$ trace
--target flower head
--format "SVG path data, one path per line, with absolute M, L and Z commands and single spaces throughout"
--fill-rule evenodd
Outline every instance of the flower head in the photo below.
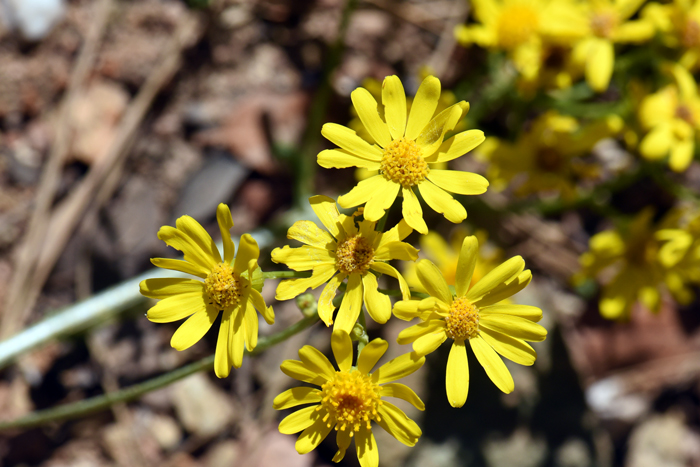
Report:
M 336 292 L 347 278 L 347 286 L 333 327 L 350 333 L 360 313 L 364 302 L 370 316 L 378 323 L 384 323 L 391 317 L 391 304 L 388 296 L 379 292 L 376 273 L 386 274 L 397 279 L 404 298 L 410 297 L 409 288 L 401 274 L 386 262 L 395 259 L 415 261 L 418 251 L 410 245 L 401 241 L 413 231 L 403 220 L 388 232 L 375 232 L 376 223 L 366 219 L 358 222 L 354 216 L 340 215 L 333 199 L 325 196 L 315 196 L 310 199 L 311 206 L 327 230 L 323 230 L 311 221 L 298 221 L 288 230 L 288 238 L 298 240 L 306 245 L 298 248 L 282 247 L 272 251 L 272 261 L 286 265 L 295 271 L 312 271 L 311 277 L 285 280 L 279 284 L 276 293 L 277 300 L 286 300 L 297 296 L 309 288 L 315 288 L 328 281 L 319 299 L 318 310 L 319 316 L 329 326 L 334 323 L 333 316 L 335 309 L 333 302 Z
M 510 393 L 514 388 L 512 376 L 498 354 L 522 365 L 533 365 L 537 354 L 526 341 L 543 341 L 546 336 L 546 329 L 535 323 L 541 319 L 541 309 L 531 306 L 498 303 L 525 288 L 531 279 L 530 270 L 524 270 L 524 260 L 518 256 L 506 261 L 472 285 L 472 278 L 477 258 L 478 242 L 475 236 L 465 237 L 458 262 L 454 295 L 438 268 L 429 260 L 421 260 L 418 264 L 418 277 L 429 296 L 423 300 L 401 301 L 396 303 L 394 311 L 397 317 L 408 320 L 418 317 L 423 321 L 406 329 L 399 334 L 397 343 L 404 344 L 413 343 L 413 349 L 420 355 L 425 355 L 435 350 L 448 338 L 453 340 L 446 371 L 446 390 L 449 403 L 454 407 L 461 407 L 466 401 L 469 384 L 469 373 L 465 342 L 468 341 L 479 362 L 495 385 L 505 393 Z
M 157 258 L 150 259 L 155 266 L 191 274 L 204 280 L 180 278 L 145 279 L 140 285 L 141 293 L 149 298 L 162 299 L 146 313 L 149 320 L 160 323 L 177 321 L 189 317 L 178 329 L 172 337 L 171 346 L 178 350 L 185 350 L 199 341 L 210 328 L 221 311 L 222 316 L 215 356 L 215 372 L 220 379 L 229 375 L 232 366 L 241 367 L 244 349 L 253 350 L 257 344 L 258 332 L 258 320 L 256 309 L 270 325 L 275 322 L 272 307 L 267 307 L 261 294 L 262 284 L 261 273 L 258 267 L 259 248 L 254 239 L 246 233 L 241 238 L 237 257 L 230 233 L 233 223 L 228 205 L 220 204 L 217 210 L 217 218 L 224 246 L 223 259 L 211 237 L 199 223 L 189 216 L 183 216 L 176 220 L 176 227 L 164 226 L 158 231 L 158 237 L 168 245 L 184 253 L 184 260 Z
M 661 4 L 653 2 L 646 5 L 642 12 L 642 17 L 651 22 L 661 34 L 662 40 L 666 46 L 683 51 L 678 63 L 691 70 L 695 70 L 700 64 L 700 2 L 696 0 L 677 0 L 667 4 Z
M 338 204 L 344 208 L 351 208 L 365 203 L 364 218 L 372 222 L 378 221 L 401 192 L 404 219 L 410 227 L 424 234 L 428 231 L 416 193 L 417 189 L 428 205 L 456 224 L 466 219 L 466 209 L 447 192 L 469 195 L 485 193 L 488 183 L 486 179 L 474 173 L 435 169 L 432 165 L 455 159 L 476 147 L 484 140 L 483 132 L 476 130 L 462 132 L 443 142 L 446 133 L 454 128 L 466 113 L 470 105 L 463 101 L 449 107 L 433 117 L 439 101 L 440 81 L 431 75 L 423 81 L 408 113 L 404 89 L 398 77 L 389 75 L 382 84 L 382 102 L 384 106 L 384 120 L 380 117 L 376 100 L 367 89 L 358 88 L 350 95 L 361 122 L 377 144 L 371 144 L 361 138 L 352 130 L 340 125 L 328 123 L 323 126 L 322 135 L 341 148 L 322 151 L 318 156 L 318 163 L 325 168 L 361 167 L 372 171 L 372 176 L 362 181 L 348 193 L 338 198 Z
M 372 430 L 372 422 L 376 423 L 399 441 L 409 446 L 415 445 L 422 433 L 419 427 L 399 408 L 382 398 L 395 397 L 405 400 L 420 410 L 424 410 L 424 404 L 413 390 L 402 384 L 392 382 L 417 371 L 424 363 L 424 358 L 413 353 L 405 354 L 386 363 L 372 373 L 372 369 L 388 348 L 387 342 L 381 339 L 372 340 L 361 350 L 354 367 L 352 342 L 347 332 L 334 330 L 331 341 L 333 354 L 338 365 L 338 371 L 321 352 L 308 345 L 299 350 L 299 360 L 287 360 L 281 364 L 282 371 L 290 377 L 321 387 L 294 387 L 277 396 L 273 403 L 275 409 L 282 410 L 306 404 L 314 404 L 293 413 L 281 421 L 279 429 L 282 434 L 292 434 L 302 431 L 296 443 L 298 454 L 305 454 L 316 448 L 334 428 L 338 449 L 333 460 L 340 463 L 354 438 L 358 457 L 361 467 L 375 467 L 379 465 L 377 446 Z

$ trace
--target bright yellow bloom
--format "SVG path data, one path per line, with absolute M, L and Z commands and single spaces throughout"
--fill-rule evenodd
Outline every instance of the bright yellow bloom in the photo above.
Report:
M 379 292 L 376 273 L 386 274 L 397 279 L 404 298 L 410 297 L 410 290 L 402 275 L 387 262 L 394 259 L 413 261 L 417 258 L 417 250 L 410 245 L 401 241 L 413 231 L 404 221 L 385 233 L 375 231 L 376 222 L 363 220 L 358 223 L 353 216 L 340 215 L 333 199 L 325 196 L 315 196 L 310 198 L 312 208 L 328 231 L 324 231 L 311 221 L 298 221 L 288 231 L 288 238 L 298 240 L 306 245 L 298 248 L 276 248 L 272 253 L 272 260 L 277 263 L 283 263 L 295 271 L 313 271 L 311 277 L 285 280 L 279 284 L 276 293 L 277 300 L 287 300 L 295 297 L 310 288 L 315 288 L 328 281 L 318 302 L 318 314 L 328 327 L 334 323 L 333 316 L 335 309 L 333 302 L 336 292 L 347 277 L 347 286 L 335 321 L 334 330 L 343 330 L 349 334 L 361 312 L 363 301 L 372 320 L 383 324 L 391 317 L 391 304 L 389 296 Z
M 318 446 L 335 427 L 338 450 L 332 461 L 341 462 L 354 437 L 359 462 L 362 467 L 377 467 L 379 463 L 378 451 L 371 424 L 372 420 L 406 446 L 414 446 L 422 434 L 418 425 L 399 408 L 382 398 L 395 397 L 405 400 L 420 410 L 424 410 L 424 404 L 412 389 L 402 384 L 392 382 L 413 373 L 423 365 L 425 359 L 413 353 L 402 355 L 384 364 L 372 373 L 372 369 L 388 348 L 387 341 L 376 339 L 367 344 L 358 355 L 357 362 L 353 367 L 353 349 L 350 337 L 344 331 L 334 331 L 331 340 L 332 350 L 339 369 L 337 370 L 321 352 L 308 345 L 299 350 L 300 361 L 287 360 L 281 364 L 282 371 L 290 377 L 321 387 L 294 387 L 277 396 L 273 403 L 275 409 L 282 410 L 306 404 L 314 404 L 296 411 L 282 420 L 278 428 L 282 434 L 292 434 L 302 431 L 295 444 L 298 454 L 306 454 Z
M 668 162 L 671 169 L 677 172 L 685 171 L 691 163 L 694 154 L 697 131 L 700 127 L 700 99 L 694 77 L 684 68 L 677 64 L 672 66 L 672 73 L 675 79 L 675 84 L 669 85 L 659 91 L 644 98 L 639 109 L 639 121 L 648 132 L 641 141 L 639 149 L 642 156 L 650 160 L 656 160 L 670 155 Z
M 612 75 L 615 57 L 614 43 L 640 43 L 650 40 L 655 32 L 654 24 L 646 19 L 630 21 L 629 18 L 633 16 L 644 2 L 644 0 L 592 0 L 587 2 L 570 3 L 571 8 L 578 10 L 578 14 L 572 16 L 572 20 L 564 26 L 570 29 L 572 35 L 577 35 L 582 38 L 574 48 L 573 55 L 574 61 L 584 68 L 586 80 L 589 85 L 594 91 L 601 92 L 607 89 Z
M 421 260 L 417 267 L 419 279 L 430 297 L 422 300 L 400 301 L 395 304 L 394 312 L 397 317 L 408 320 L 419 316 L 423 322 L 406 329 L 399 334 L 397 343 L 404 344 L 413 343 L 413 350 L 420 355 L 426 355 L 435 350 L 448 338 L 453 339 L 446 370 L 446 390 L 449 403 L 454 407 L 461 407 L 466 402 L 469 384 L 469 372 L 465 341 L 468 341 L 479 362 L 495 385 L 505 393 L 510 393 L 515 388 L 512 376 L 498 354 L 522 365 L 533 365 L 537 354 L 526 341 L 543 341 L 547 333 L 544 328 L 536 323 L 542 316 L 541 309 L 531 306 L 498 303 L 524 289 L 532 278 L 530 270 L 524 270 L 524 260 L 519 256 L 513 257 L 494 269 L 472 285 L 472 278 L 475 268 L 479 245 L 475 236 L 465 237 L 458 262 L 454 295 L 437 267 L 429 260 Z
M 516 195 L 524 196 L 535 193 L 556 191 L 566 198 L 573 198 L 576 193 L 577 181 L 594 178 L 598 175 L 598 169 L 594 164 L 585 162 L 582 157 L 588 155 L 595 144 L 604 138 L 615 135 L 623 128 L 623 122 L 619 117 L 613 116 L 582 126 L 574 118 L 561 115 L 554 111 L 550 111 L 535 119 L 529 129 L 522 133 L 516 142 L 512 143 L 492 137 L 487 139 L 478 152 L 490 162 L 487 174 L 492 181 L 495 189 L 500 191 L 514 182 Z
M 223 260 L 211 237 L 199 223 L 189 216 L 183 216 L 176 220 L 176 227 L 164 226 L 158 231 L 158 238 L 184 254 L 184 260 L 154 258 L 150 261 L 157 267 L 184 272 L 198 277 L 204 280 L 173 278 L 146 279 L 140 283 L 141 293 L 148 297 L 161 300 L 147 312 L 147 316 L 150 321 L 161 323 L 177 321 L 189 317 L 178 329 L 172 337 L 171 346 L 178 350 L 185 350 L 199 341 L 210 328 L 221 310 L 222 315 L 215 355 L 215 373 L 220 378 L 228 377 L 231 367 L 241 367 L 244 347 L 251 351 L 256 347 L 258 336 L 258 311 L 269 325 L 274 323 L 273 307 L 267 307 L 261 294 L 262 278 L 258 266 L 259 248 L 254 239 L 246 233 L 240 238 L 239 254 L 235 257 L 235 247 L 230 234 L 233 223 L 229 207 L 220 203 L 217 210 L 217 218 L 224 246 Z
M 671 3 L 662 5 L 655 3 L 648 4 L 642 12 L 642 16 L 647 20 L 653 23 L 662 34 L 662 40 L 666 46 L 684 51 L 678 63 L 689 69 L 696 69 L 700 63 L 700 1 L 694 0 L 677 0 Z
M 450 107 L 433 117 L 440 95 L 440 81 L 432 76 L 425 79 L 418 90 L 407 118 L 406 96 L 399 77 L 389 75 L 382 84 L 382 101 L 385 108 L 385 121 L 380 118 L 376 101 L 365 88 L 357 88 L 350 96 L 362 122 L 377 144 L 369 144 L 350 129 L 340 125 L 328 123 L 323 126 L 322 135 L 341 148 L 322 151 L 318 156 L 318 164 L 325 168 L 361 167 L 372 171 L 374 175 L 362 181 L 348 193 L 338 198 L 338 204 L 345 209 L 365 204 L 364 215 L 368 221 L 377 222 L 394 202 L 400 192 L 403 196 L 403 216 L 409 226 L 423 234 L 428 232 L 417 195 L 414 190 L 418 189 L 427 204 L 452 222 L 459 223 L 466 218 L 466 209 L 447 192 L 469 195 L 485 193 L 488 183 L 485 178 L 477 174 L 430 168 L 434 164 L 456 159 L 477 146 L 484 140 L 483 132 L 476 130 L 462 132 L 443 142 L 446 132 L 452 130 L 467 112 L 470 105 L 463 101 Z

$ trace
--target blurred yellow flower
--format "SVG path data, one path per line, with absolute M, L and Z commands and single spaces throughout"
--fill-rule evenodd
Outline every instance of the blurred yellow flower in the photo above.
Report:
M 450 107 L 433 117 L 440 95 L 440 81 L 432 76 L 425 79 L 417 92 L 410 113 L 407 112 L 406 97 L 399 77 L 389 75 L 382 84 L 382 101 L 385 108 L 385 120 L 380 119 L 377 103 L 368 90 L 357 88 L 350 96 L 364 126 L 378 144 L 369 144 L 349 128 L 331 123 L 323 125 L 322 135 L 341 148 L 322 151 L 318 156 L 318 164 L 325 168 L 361 167 L 372 171 L 375 175 L 362 181 L 348 193 L 338 198 L 338 204 L 345 209 L 365 204 L 364 215 L 368 221 L 377 222 L 401 192 L 403 197 L 402 206 L 403 217 L 409 226 L 423 234 L 428 232 L 418 198 L 414 190 L 418 190 L 427 204 L 452 222 L 459 223 L 466 218 L 466 209 L 447 192 L 469 195 L 485 193 L 489 182 L 478 174 L 430 168 L 434 164 L 455 159 L 478 146 L 484 139 L 483 132 L 476 130 L 462 132 L 443 142 L 446 133 L 454 128 L 468 110 L 469 105 L 463 101 Z
M 260 312 L 268 324 L 274 323 L 273 307 L 267 307 L 261 294 L 262 278 L 257 262 L 259 255 L 258 245 L 250 235 L 245 234 L 241 237 L 239 251 L 234 262 L 235 248 L 229 231 L 233 224 L 229 207 L 220 203 L 217 210 L 217 218 L 224 246 L 223 260 L 211 237 L 199 223 L 189 216 L 183 216 L 176 220 L 176 227 L 164 226 L 158 231 L 158 237 L 168 245 L 184 253 L 184 260 L 157 258 L 150 259 L 155 266 L 191 274 L 205 280 L 178 278 L 145 279 L 140 285 L 141 293 L 149 298 L 162 299 L 146 313 L 149 320 L 160 323 L 177 321 L 189 317 L 178 329 L 172 337 L 171 346 L 178 350 L 185 350 L 199 341 L 210 328 L 221 310 L 222 315 L 215 355 L 215 373 L 220 378 L 228 377 L 232 366 L 237 368 L 241 366 L 244 349 L 252 350 L 256 347 L 258 336 L 258 319 L 256 311 Z
M 288 231 L 287 238 L 298 240 L 306 245 L 298 248 L 283 247 L 272 250 L 272 261 L 282 263 L 297 271 L 312 271 L 311 277 L 283 280 L 277 288 L 276 295 L 277 300 L 287 300 L 298 296 L 309 288 L 315 288 L 327 282 L 318 303 L 318 314 L 328 327 L 334 323 L 333 316 L 335 309 L 333 300 L 338 289 L 346 278 L 348 279 L 342 302 L 335 321 L 334 330 L 343 330 L 350 334 L 364 303 L 371 318 L 379 323 L 384 323 L 391 317 L 391 304 L 389 296 L 379 292 L 376 273 L 388 275 L 397 279 L 404 298 L 410 297 L 410 290 L 402 275 L 387 262 L 394 259 L 413 261 L 417 258 L 417 250 L 410 245 L 401 241 L 413 231 L 403 220 L 396 226 L 385 233 L 375 231 L 376 222 L 364 220 L 357 223 L 354 217 L 339 214 L 335 201 L 329 197 L 317 195 L 310 198 L 310 205 L 328 231 L 321 229 L 312 221 L 297 221 Z
M 678 221 L 674 226 L 658 230 L 655 235 L 658 240 L 664 242 L 659 251 L 659 259 L 663 266 L 668 269 L 665 282 L 674 297 L 681 303 L 687 304 L 693 300 L 695 295 L 689 284 L 700 285 L 700 212 L 696 210 L 684 209 L 678 209 Z
M 585 162 L 581 157 L 587 155 L 601 139 L 615 135 L 623 128 L 623 122 L 618 116 L 613 116 L 581 126 L 574 118 L 561 115 L 551 110 L 535 119 L 527 130 L 522 133 L 514 144 L 494 137 L 488 137 L 478 152 L 490 163 L 486 174 L 492 182 L 494 189 L 501 190 L 510 185 L 514 186 L 516 195 L 525 196 L 533 193 L 556 192 L 567 198 L 573 198 L 576 194 L 577 181 L 585 179 L 595 178 L 598 174 L 598 167 L 594 164 Z
M 423 321 L 406 329 L 399 334 L 397 342 L 401 344 L 413 343 L 413 350 L 420 355 L 425 355 L 435 350 L 448 338 L 453 339 L 446 370 L 446 390 L 449 403 L 454 407 L 461 407 L 466 402 L 469 384 L 469 372 L 465 341 L 468 341 L 477 359 L 495 385 L 505 393 L 510 393 L 515 388 L 512 376 L 498 354 L 520 364 L 531 365 L 535 362 L 536 353 L 526 341 L 543 341 L 546 337 L 546 329 L 535 323 L 542 318 L 541 309 L 531 306 L 498 303 L 524 289 L 529 283 L 532 277 L 529 270 L 524 270 L 524 260 L 517 255 L 503 263 L 472 285 L 472 279 L 476 264 L 479 246 L 476 236 L 465 237 L 458 261 L 454 296 L 438 267 L 428 260 L 421 260 L 417 267 L 418 277 L 430 297 L 422 300 L 400 301 L 395 304 L 394 312 L 397 317 L 408 320 L 418 317 Z
M 696 69 L 700 63 L 700 2 L 696 0 L 677 0 L 668 4 L 649 3 L 642 11 L 643 18 L 654 24 L 657 30 L 661 32 L 663 42 L 666 46 L 676 49 L 680 49 L 683 53 L 679 61 L 681 65 L 689 69 Z
M 700 126 L 700 98 L 698 94 L 695 79 L 686 69 L 676 63 L 670 67 L 676 83 L 667 86 L 643 99 L 638 112 L 640 123 L 648 132 L 641 142 L 639 148 L 640 154 L 647 159 L 655 160 L 669 156 L 668 164 L 671 169 L 677 172 L 685 171 L 691 163 L 695 150 L 696 133 Z
M 353 366 L 353 347 L 349 335 L 342 331 L 334 331 L 331 340 L 332 350 L 339 369 L 337 370 L 321 352 L 308 345 L 299 350 L 299 360 L 285 360 L 280 367 L 285 374 L 300 381 L 321 387 L 296 387 L 283 392 L 274 399 L 273 406 L 277 411 L 311 403 L 288 416 L 279 424 L 279 431 L 284 434 L 292 434 L 302 431 L 295 444 L 298 454 L 305 454 L 313 450 L 335 429 L 338 450 L 333 458 L 334 462 L 341 462 L 354 437 L 359 464 L 363 467 L 379 467 L 378 449 L 371 425 L 372 420 L 403 444 L 414 447 L 422 433 L 421 428 L 400 409 L 382 397 L 394 397 L 403 399 L 420 410 L 424 410 L 424 404 L 414 391 L 402 384 L 392 382 L 416 372 L 424 363 L 425 358 L 412 353 L 400 356 L 386 363 L 372 373 L 372 369 L 388 348 L 387 341 L 376 339 L 368 343 L 357 356 L 357 364 Z

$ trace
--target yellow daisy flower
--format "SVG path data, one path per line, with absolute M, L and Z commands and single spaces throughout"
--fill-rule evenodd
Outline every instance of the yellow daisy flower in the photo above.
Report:
M 292 434 L 302 431 L 295 445 L 298 454 L 306 454 L 318 446 L 335 427 L 338 450 L 332 461 L 341 462 L 354 437 L 359 462 L 362 467 L 377 467 L 379 463 L 378 451 L 371 424 L 372 420 L 403 444 L 413 447 L 422 434 L 421 428 L 400 409 L 382 398 L 393 397 L 403 399 L 422 411 L 426 407 L 413 390 L 402 384 L 392 382 L 416 372 L 424 364 L 425 358 L 412 353 L 404 354 L 386 363 L 371 373 L 372 369 L 387 350 L 389 344 L 381 339 L 373 339 L 358 353 L 357 362 L 353 367 L 353 346 L 349 335 L 343 331 L 334 331 L 331 338 L 332 350 L 339 369 L 337 370 L 321 352 L 308 345 L 299 350 L 299 360 L 285 360 L 280 367 L 285 374 L 300 381 L 316 385 L 322 388 L 298 387 L 287 390 L 276 397 L 273 403 L 274 409 L 281 410 L 305 404 L 314 404 L 299 410 L 284 418 L 278 427 L 282 434 Z
M 452 130 L 467 112 L 470 105 L 463 101 L 447 108 L 433 118 L 440 97 L 440 81 L 432 75 L 423 81 L 414 99 L 408 118 L 405 92 L 398 76 L 388 76 L 382 84 L 382 101 L 385 108 L 385 121 L 381 119 L 377 111 L 377 103 L 368 90 L 357 88 L 350 96 L 362 122 L 377 144 L 372 145 L 344 126 L 328 123 L 323 126 L 322 135 L 341 148 L 322 151 L 318 156 L 318 164 L 325 168 L 361 167 L 372 171 L 374 175 L 362 181 L 348 193 L 338 198 L 338 204 L 344 208 L 351 208 L 366 203 L 364 211 L 365 220 L 377 222 L 401 192 L 403 199 L 403 216 L 409 226 L 423 234 L 428 232 L 415 189 L 419 190 L 425 202 L 452 222 L 459 223 L 466 218 L 466 209 L 447 192 L 469 195 L 485 193 L 489 182 L 482 176 L 472 173 L 431 169 L 431 165 L 455 159 L 476 147 L 484 140 L 483 132 L 476 130 L 462 132 L 443 142 L 446 132 Z
M 675 79 L 675 83 L 645 97 L 640 106 L 638 115 L 641 124 L 648 132 L 641 142 L 639 148 L 640 154 L 648 160 L 657 160 L 669 156 L 669 167 L 676 172 L 681 172 L 686 170 L 692 161 L 695 149 L 695 141 L 697 132 L 700 128 L 700 99 L 694 77 L 683 67 L 677 64 L 672 66 L 672 73 Z
M 347 285 L 333 329 L 350 333 L 359 316 L 364 302 L 370 316 L 378 323 L 384 323 L 391 317 L 391 304 L 389 296 L 379 292 L 376 273 L 386 274 L 397 279 L 404 298 L 410 297 L 410 290 L 402 275 L 387 262 L 394 259 L 413 261 L 417 258 L 417 250 L 407 243 L 400 242 L 413 231 L 403 220 L 395 227 L 384 233 L 375 231 L 376 222 L 363 220 L 358 223 L 354 217 L 339 214 L 335 201 L 327 196 L 310 197 L 310 205 L 328 231 L 321 229 L 312 221 L 298 221 L 288 231 L 288 238 L 302 242 L 306 245 L 295 249 L 287 246 L 273 250 L 271 259 L 277 263 L 283 263 L 295 271 L 312 271 L 311 277 L 285 280 L 279 284 L 276 293 L 277 300 L 287 300 L 295 297 L 310 288 L 315 288 L 328 281 L 318 302 L 318 314 L 328 327 L 334 323 L 333 316 L 335 309 L 333 302 L 336 292 L 347 277 Z
M 696 210 L 686 210 L 679 210 L 678 225 L 656 231 L 655 237 L 663 243 L 659 250 L 659 260 L 664 267 L 668 269 L 665 279 L 665 284 L 676 300 L 683 304 L 688 304 L 694 300 L 695 294 L 689 286 L 691 284 L 700 284 L 700 213 Z
M 184 254 L 184 260 L 161 258 L 152 258 L 151 262 L 157 267 L 191 274 L 202 279 L 170 278 L 146 279 L 140 283 L 141 294 L 160 301 L 147 311 L 149 321 L 160 323 L 174 322 L 189 317 L 177 330 L 171 340 L 172 347 L 178 350 L 184 350 L 192 346 L 204 336 L 217 318 L 219 312 L 223 312 L 215 354 L 215 373 L 220 378 L 228 377 L 231 367 L 241 367 L 244 347 L 251 351 L 256 347 L 258 336 L 258 311 L 269 325 L 274 323 L 273 307 L 267 307 L 260 292 L 262 288 L 262 276 L 257 264 L 259 249 L 255 240 L 246 233 L 241 238 L 237 257 L 230 233 L 233 222 L 229 208 L 224 204 L 218 204 L 217 217 L 224 248 L 223 260 L 211 237 L 199 223 L 189 216 L 177 218 L 176 227 L 164 226 L 158 231 L 158 238 Z
M 683 54 L 678 62 L 683 66 L 689 69 L 696 69 L 700 63 L 700 1 L 694 0 L 677 0 L 668 4 L 649 3 L 642 12 L 642 17 L 654 24 L 657 30 L 661 32 L 664 44 L 669 47 L 682 50 Z
M 532 277 L 529 270 L 524 270 L 524 261 L 519 255 L 501 264 L 472 285 L 472 278 L 475 268 L 479 245 L 475 236 L 465 237 L 461 250 L 456 275 L 455 294 L 451 291 L 438 268 L 428 260 L 421 260 L 417 267 L 419 279 L 430 297 L 422 300 L 400 301 L 395 304 L 394 312 L 397 317 L 408 320 L 418 317 L 423 321 L 400 332 L 397 340 L 399 344 L 413 343 L 413 350 L 420 355 L 426 355 L 435 350 L 448 338 L 453 339 L 446 370 L 446 390 L 449 403 L 454 407 L 461 407 L 466 402 L 469 384 L 469 372 L 465 341 L 468 341 L 477 359 L 495 385 L 505 393 L 510 393 L 515 388 L 512 376 L 498 354 L 522 365 L 533 365 L 537 354 L 526 341 L 543 341 L 547 333 L 544 328 L 536 323 L 542 316 L 541 309 L 531 306 L 498 303 L 527 287 Z

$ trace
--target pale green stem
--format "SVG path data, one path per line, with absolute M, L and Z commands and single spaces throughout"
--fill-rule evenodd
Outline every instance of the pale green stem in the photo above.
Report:
M 275 279 L 298 278 L 307 278 L 311 276 L 311 271 L 271 271 L 267 272 L 263 272 L 263 279 Z
M 200 371 L 211 371 L 213 368 L 215 355 L 211 355 L 191 364 L 152 379 L 121 390 L 84 400 L 48 409 L 35 412 L 15 420 L 0 422 L 0 430 L 29 428 L 57 421 L 73 419 L 106 409 L 117 403 L 122 403 L 130 401 L 152 391 L 159 389 Z M 251 352 L 245 352 L 251 355 L 257 354 L 310 327 L 318 321 L 318 314 L 303 319 L 276 334 L 260 338 L 255 349 Z

